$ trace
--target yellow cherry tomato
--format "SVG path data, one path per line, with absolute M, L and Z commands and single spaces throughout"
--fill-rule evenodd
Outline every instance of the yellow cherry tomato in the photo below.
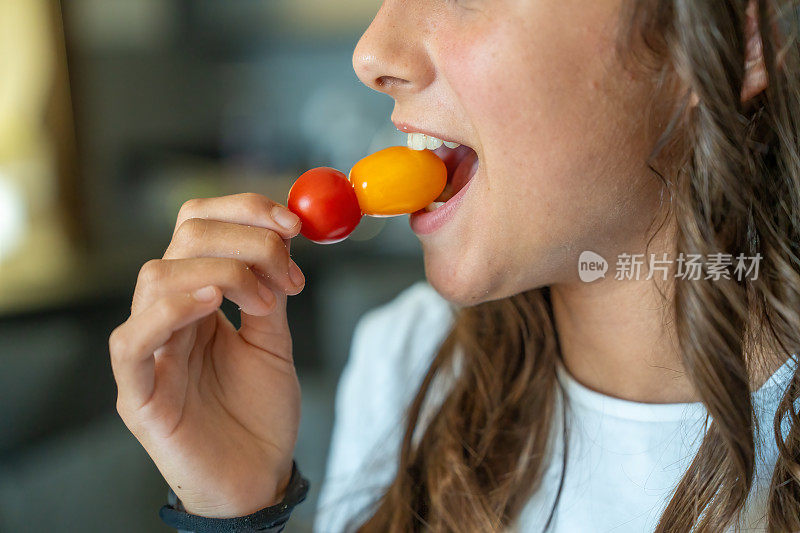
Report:
M 387 216 L 411 213 L 424 208 L 438 197 L 443 191 L 447 181 L 447 169 L 442 160 L 429 150 L 418 151 L 396 145 L 368 156 L 356 163 L 350 173 L 350 180 L 354 188 L 361 209 L 364 214 L 376 216 Z

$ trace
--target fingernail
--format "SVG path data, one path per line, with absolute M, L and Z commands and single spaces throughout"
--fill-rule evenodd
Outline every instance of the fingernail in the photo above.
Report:
M 275 205 L 272 209 L 272 216 L 273 220 L 285 229 L 290 230 L 294 228 L 300 220 L 298 216 L 293 213 L 286 208 L 280 205 Z
M 260 297 L 264 303 L 271 307 L 275 303 L 276 299 L 274 293 L 265 285 L 261 283 L 258 283 L 258 292 Z
M 216 296 L 216 289 L 212 286 L 207 286 L 197 290 L 193 293 L 193 297 L 198 301 L 203 302 L 209 302 L 213 300 Z
M 289 272 L 289 276 L 291 280 L 295 287 L 301 287 L 305 282 L 305 278 L 302 272 L 298 266 L 294 261 L 290 259 Z

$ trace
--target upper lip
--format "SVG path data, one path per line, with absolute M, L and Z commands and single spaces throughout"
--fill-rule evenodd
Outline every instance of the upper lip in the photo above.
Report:
M 413 125 L 405 122 L 393 121 L 393 122 L 397 129 L 405 133 L 419 133 L 438 138 L 444 141 L 455 142 L 463 145 L 467 145 L 459 139 L 422 127 Z

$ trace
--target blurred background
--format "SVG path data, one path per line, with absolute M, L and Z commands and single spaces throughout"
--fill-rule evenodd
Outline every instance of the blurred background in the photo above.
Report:
M 165 498 L 166 484 L 115 413 L 115 388 L 108 359 L 107 338 L 112 329 L 126 318 L 138 269 L 149 259 L 160 257 L 169 242 L 179 205 L 187 199 L 257 191 L 283 202 L 293 179 L 311 166 L 333 166 L 347 172 L 354 162 L 374 150 L 406 141 L 389 122 L 392 100 L 360 85 L 351 68 L 353 46 L 381 3 L 375 0 L 0 0 L 0 399 L 0 531 L 165 532 L 156 515 Z M 299 238 L 291 250 L 309 280 L 303 294 L 290 299 L 289 312 L 296 345 L 295 355 L 304 396 L 303 415 L 296 457 L 313 486 L 307 502 L 298 508 L 287 531 L 309 531 L 326 459 L 336 383 L 346 358 L 354 323 L 365 310 L 386 301 L 423 275 L 420 253 L 405 217 L 365 220 L 349 240 L 334 246 L 317 246 Z M 226 304 L 226 312 L 235 320 L 235 307 Z

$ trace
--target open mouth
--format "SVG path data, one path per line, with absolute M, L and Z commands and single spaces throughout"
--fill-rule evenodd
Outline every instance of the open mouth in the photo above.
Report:
M 444 162 L 447 169 L 447 183 L 443 191 L 435 200 L 421 211 L 432 212 L 443 206 L 465 188 L 477 171 L 479 160 L 476 152 L 468 146 L 441 140 L 421 133 L 409 133 L 408 138 L 408 147 L 417 150 L 430 149 Z

